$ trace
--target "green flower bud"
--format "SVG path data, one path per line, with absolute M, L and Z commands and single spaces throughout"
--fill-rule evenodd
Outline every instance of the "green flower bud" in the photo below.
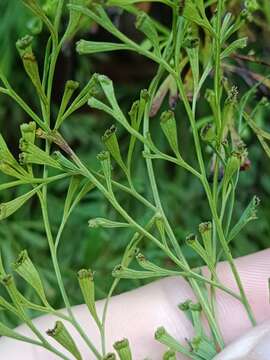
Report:
M 36 17 L 31 19 L 27 22 L 27 27 L 32 34 L 35 35 L 39 35 L 42 31 L 43 27 L 43 23 L 41 19 Z
M 78 273 L 77 275 L 82 294 L 86 305 L 87 306 L 89 311 L 93 318 L 99 326 L 101 325 L 97 314 L 95 302 L 95 290 L 93 273 L 91 270 L 81 269 Z
M 110 129 L 106 130 L 105 134 L 103 135 L 102 140 L 107 149 L 110 153 L 111 155 L 124 172 L 127 173 L 127 170 L 122 158 L 119 146 L 118 140 L 116 136 L 116 128 L 113 124 Z
M 199 225 L 199 231 L 201 235 L 206 253 L 210 256 L 211 256 L 212 252 L 212 223 L 210 222 L 204 222 Z
M 59 0 L 46 0 L 45 4 L 42 7 L 42 8 L 44 12 L 47 16 L 52 17 L 55 15 L 57 9 L 58 1 Z
M 163 360 L 176 360 L 176 352 L 171 350 L 169 350 L 165 352 L 163 356 Z
M 158 276 L 160 276 L 155 273 L 150 271 L 139 271 L 131 269 L 128 268 L 122 265 L 117 265 L 112 272 L 112 276 L 116 278 L 135 279 L 141 279 L 152 278 Z
M 105 360 L 116 360 L 116 355 L 113 353 L 109 353 L 102 359 Z
M 37 146 L 30 142 L 25 140 L 22 138 L 20 141 L 20 149 L 22 152 L 19 156 L 19 158 L 21 165 L 30 164 L 34 164 L 47 165 L 58 169 L 62 169 L 58 162 L 46 152 L 42 150 Z
M 240 168 L 241 164 L 241 154 L 240 154 L 237 152 L 233 152 L 227 162 L 224 175 L 223 182 L 223 186 L 224 192 L 227 191 L 228 186 L 230 182 L 235 174 Z
M 50 336 L 67 350 L 78 360 L 82 360 L 82 357 L 73 339 L 64 325 L 61 321 L 56 321 L 55 327 L 52 330 L 48 330 L 47 333 Z
M 189 311 L 190 309 L 190 305 L 192 302 L 192 300 L 188 299 L 190 300 L 187 300 L 184 302 L 178 305 L 179 309 L 183 311 Z
M 235 104 L 237 103 L 237 99 L 239 92 L 237 86 L 233 85 L 235 86 L 232 86 L 230 90 L 228 92 L 228 96 L 225 103 L 231 103 Z
M 185 41 L 183 46 L 188 49 L 193 49 L 199 46 L 199 42 L 200 42 L 199 38 L 195 37 L 188 37 Z
M 155 217 L 155 223 L 160 235 L 162 240 L 165 246 L 166 242 L 166 238 L 165 225 L 163 216 L 161 214 L 157 214 Z
M 36 124 L 35 122 L 31 122 L 29 123 L 24 123 L 20 125 L 20 128 L 22 136 L 23 139 L 28 142 L 34 143 L 35 141 Z
M 79 27 L 83 16 L 81 12 L 70 9 L 69 17 L 69 21 L 65 35 L 65 36 L 69 38 L 73 36 L 75 34 Z M 69 3 L 71 5 L 82 6 L 86 6 L 87 4 L 87 0 L 70 0 Z
M 204 358 L 202 359 L 209 358 L 214 358 L 217 353 L 216 349 L 215 348 L 215 344 L 207 338 L 202 334 L 203 335 L 195 336 L 189 343 L 193 351 L 199 358 Z
M 244 4 L 245 4 L 245 6 L 250 13 L 251 11 L 251 13 L 256 11 L 260 9 L 260 7 L 257 1 L 258 0 L 246 0 Z
M 101 162 L 102 170 L 104 174 L 108 189 L 112 192 L 111 175 L 111 171 L 112 167 L 111 164 L 110 155 L 109 151 L 103 151 L 97 155 L 97 159 Z
M 90 219 L 88 223 L 89 227 L 94 228 L 101 228 L 99 227 L 108 228 L 115 228 L 126 227 L 130 227 L 130 224 L 126 223 L 118 222 L 103 218 L 93 218 L 95 219 Z
M 199 242 L 196 235 L 195 234 L 191 234 L 186 237 L 186 241 L 187 245 L 191 247 L 205 262 L 209 267 L 210 265 L 210 254 L 207 254 L 205 250 Z
M 168 333 L 164 327 L 160 327 L 156 330 L 155 335 L 155 339 L 166 346 L 173 351 L 180 352 L 184 354 L 184 355 L 188 355 L 188 351 L 174 338 Z
M 78 168 L 74 163 L 67 158 L 59 151 L 55 151 L 54 153 L 53 151 L 52 157 L 55 161 L 56 160 L 60 167 L 66 171 L 66 172 L 71 173 L 78 174 L 80 170 Z
M 41 83 L 38 66 L 35 56 L 32 50 L 32 45 L 33 37 L 28 35 L 23 38 L 17 41 L 16 46 L 18 50 L 24 66 L 24 68 L 27 74 L 31 80 L 37 91 L 43 103 L 45 104 L 47 103 L 47 99 L 43 88 Z
M 63 119 L 62 117 L 67 108 L 67 107 L 72 96 L 76 89 L 78 89 L 80 83 L 72 80 L 68 80 L 65 85 L 65 88 L 61 103 L 57 118 L 55 126 L 55 129 L 58 129 L 61 125 L 63 121 Z
M 22 296 L 18 290 L 17 289 L 13 276 L 9 274 L 6 274 L 5 276 L 1 278 L 1 283 L 3 284 L 7 291 L 12 301 L 16 308 L 16 310 L 23 311 L 22 304 Z
M 11 166 L 15 170 L 23 175 L 27 175 L 27 174 L 24 169 L 20 167 L 18 163 L 10 151 L 4 139 L 0 133 L 0 161 L 7 165 L 7 164 Z
M 127 339 L 123 339 L 123 340 L 116 342 L 113 346 L 117 353 L 120 359 L 121 360 L 132 360 L 132 356 L 130 347 L 129 342 Z
M 46 306 L 48 304 L 45 293 L 43 285 L 38 272 L 36 268 L 29 257 L 27 251 L 23 250 L 19 255 L 16 261 L 13 265 L 14 270 L 29 284 L 34 288 L 41 299 Z
M 23 175 L 19 172 L 12 166 L 6 161 L 2 160 L 0 160 L 0 171 L 5 174 L 15 178 L 22 179 Z
M 11 201 L 0 204 L 0 221 L 7 218 L 17 211 L 20 208 L 36 193 L 37 189 L 34 189 L 20 196 Z
M 16 44 L 17 50 L 18 50 L 21 57 L 22 57 L 27 53 L 32 52 L 32 49 L 33 37 L 29 35 L 27 35 L 22 38 L 18 40 L 17 40 Z
M 176 156 L 179 157 L 178 141 L 177 134 L 177 130 L 174 112 L 170 110 L 167 111 L 163 112 L 161 116 L 160 123 L 162 130 Z
M 215 140 L 216 136 L 215 128 L 214 128 L 213 124 L 209 123 L 207 123 L 201 130 L 200 135 L 202 140 L 209 143 L 213 142 Z
M 138 30 L 144 33 L 151 43 L 158 54 L 160 54 L 159 40 L 159 36 L 155 27 L 155 25 L 149 16 L 144 12 L 140 12 L 138 16 L 137 17 L 136 23 L 135 25 Z

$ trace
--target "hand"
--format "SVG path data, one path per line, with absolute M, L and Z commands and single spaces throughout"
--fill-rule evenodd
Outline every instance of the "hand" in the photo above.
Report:
M 134 360 L 141 360 L 147 357 L 157 360 L 162 358 L 165 347 L 154 340 L 154 333 L 158 326 L 163 326 L 181 342 L 185 344 L 185 338 L 192 338 L 192 329 L 191 325 L 183 313 L 177 308 L 178 304 L 190 298 L 195 298 L 187 282 L 180 278 L 174 277 L 157 281 L 138 289 L 112 298 L 109 307 L 107 322 L 107 347 L 108 351 L 112 350 L 112 344 L 126 336 L 130 342 L 134 356 Z M 237 259 L 236 264 L 249 300 L 257 320 L 259 324 L 270 318 L 268 279 L 270 275 L 270 249 L 258 253 Z M 217 311 L 221 330 L 227 343 L 229 343 L 249 330 L 251 326 L 242 304 L 230 295 L 218 290 L 217 295 Z M 18 360 L 58 360 L 57 356 L 42 348 L 2 337 L 0 341 L 0 349 L 1 359 Z M 248 358 L 245 352 L 254 342 L 255 331 L 257 335 L 263 333 L 265 329 L 269 329 L 268 338 L 270 331 L 270 321 L 261 328 L 253 330 L 253 334 L 231 350 L 240 352 L 236 357 L 230 356 L 225 350 L 224 357 L 221 353 L 216 359 L 221 360 L 243 359 L 258 360 L 270 359 L 269 345 L 264 351 L 266 357 L 252 357 Z M 83 305 L 74 307 L 74 314 L 88 335 L 98 347 L 100 342 L 98 332 L 85 307 Z M 219 263 L 218 268 L 219 279 L 222 283 L 233 290 L 238 291 L 227 263 Z M 43 334 L 50 328 L 54 326 L 55 319 L 51 316 L 43 316 L 34 321 Z M 67 325 L 77 344 L 84 358 L 92 358 L 88 349 L 73 328 Z M 32 337 L 31 333 L 25 326 L 21 326 L 17 329 L 21 333 Z M 98 310 L 101 315 L 104 302 L 100 300 L 97 305 Z

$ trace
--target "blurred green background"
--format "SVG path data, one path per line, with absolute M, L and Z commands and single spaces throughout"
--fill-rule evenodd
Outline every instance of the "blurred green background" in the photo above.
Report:
M 95 272 L 97 298 L 106 296 L 112 280 L 111 271 L 119 262 L 130 237 L 130 232 L 126 230 L 117 230 L 89 229 L 87 223 L 90 218 L 99 216 L 112 218 L 116 215 L 100 194 L 96 190 L 87 196 L 74 212 L 64 232 L 59 252 L 60 266 L 72 305 L 82 302 L 76 279 L 76 271 L 83 267 L 91 267 Z M 140 89 L 147 87 L 156 69 L 155 65 L 137 55 L 126 53 L 99 54 L 91 57 L 79 57 L 75 52 L 75 44 L 79 36 L 65 45 L 58 62 L 53 91 L 53 103 L 56 109 L 61 98 L 65 81 L 73 78 L 84 85 L 94 71 L 108 75 L 114 82 L 118 99 L 125 113 L 129 110 L 133 101 L 138 98 Z M 262 199 L 258 215 L 260 219 L 248 225 L 232 244 L 234 257 L 254 252 L 269 246 L 270 224 L 270 186 L 269 169 L 270 163 L 254 136 L 246 128 L 245 141 L 248 146 L 251 165 L 249 171 L 241 172 L 234 218 L 238 219 L 250 199 L 256 194 Z M 201 263 L 193 252 L 185 247 L 183 240 L 187 234 L 195 230 L 199 223 L 209 219 L 209 212 L 204 194 L 198 181 L 180 169 L 159 161 L 155 163 L 155 169 L 158 175 L 158 184 L 165 209 L 179 241 L 183 244 L 184 252 L 193 267 Z M 59 307 L 63 305 L 57 286 L 41 219 L 40 207 L 34 199 L 14 215 L 0 224 L 0 246 L 7 269 L 21 249 L 26 248 L 40 271 L 45 283 L 49 299 L 54 306 Z M 36 104 L 33 95 L 33 89 L 26 76 L 15 48 L 16 40 L 29 32 L 31 16 L 18 0 L 0 0 L 0 63 L 12 85 L 23 98 L 35 108 Z M 112 120 L 102 113 L 92 111 L 86 107 L 82 111 L 69 118 L 63 126 L 63 134 L 82 159 L 92 167 L 96 167 L 96 155 L 102 150 L 101 137 L 106 129 L 113 124 Z M 248 47 L 244 54 L 254 52 L 258 58 L 268 60 L 270 51 L 269 5 L 267 0 L 260 3 L 263 10 L 254 14 L 254 21 L 242 29 L 239 36 L 247 35 L 249 39 Z M 19 125 L 30 120 L 14 102 L 2 94 L 0 100 L 0 124 L 1 132 L 14 153 L 18 155 Z M 237 59 L 232 64 L 241 68 L 244 74 L 226 73 L 231 82 L 240 88 L 240 98 L 255 82 L 249 72 L 264 75 L 269 75 L 269 66 Z M 49 199 L 51 219 L 55 232 L 60 222 L 68 183 L 63 181 L 49 187 Z M 194 164 L 193 145 L 187 120 L 180 102 L 175 109 L 180 125 L 180 144 L 183 157 Z M 134 181 L 139 192 L 152 199 L 144 162 L 138 149 L 133 168 Z M 124 194 L 118 193 L 121 203 L 142 225 L 149 215 L 142 206 Z M 122 30 L 135 39 L 139 36 L 134 30 L 132 16 L 118 13 L 112 9 L 111 15 Z M 145 241 L 142 245 L 143 251 L 154 263 L 171 266 L 160 250 Z M 82 37 L 94 40 L 110 40 L 109 35 L 94 25 L 87 24 L 81 32 Z M 169 15 L 161 5 L 152 5 L 149 10 L 153 16 L 165 25 L 170 21 Z M 158 122 L 153 118 L 151 125 L 156 141 L 164 151 L 169 151 L 159 129 Z M 35 53 L 42 64 L 47 33 L 42 33 L 35 45 Z M 268 100 L 270 96 L 270 89 L 266 86 L 261 86 L 250 101 L 249 109 L 264 96 Z M 264 106 L 256 112 L 256 121 L 269 128 L 269 108 Z M 198 107 L 198 119 L 210 115 L 210 109 L 202 94 Z M 117 291 L 122 292 L 141 285 L 143 281 L 130 281 L 122 280 Z M 15 189 L 0 193 L 1 202 L 14 198 L 25 189 Z M 228 9 L 237 14 L 241 10 L 244 1 L 227 1 Z M 118 131 L 122 150 L 126 150 L 127 136 L 120 127 Z M 32 297 L 30 288 L 20 285 L 27 296 Z M 166 98 L 161 109 L 168 109 L 168 102 Z M 0 182 L 5 181 L 1 174 Z M 120 172 L 117 177 L 122 178 Z

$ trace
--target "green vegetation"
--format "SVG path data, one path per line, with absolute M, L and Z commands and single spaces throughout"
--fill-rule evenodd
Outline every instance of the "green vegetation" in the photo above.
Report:
M 269 232 L 269 186 L 268 172 L 270 152 L 267 116 L 270 85 L 267 75 L 269 64 L 264 60 L 269 40 L 270 9 L 267 0 L 229 1 L 153 1 L 141 10 L 140 1 L 36 0 L 14 0 L 1 2 L 4 20 L 0 28 L 1 51 L 0 90 L 1 135 L 0 140 L 1 200 L 0 211 L 1 257 L 0 261 L 1 295 L 0 334 L 43 346 L 64 359 L 68 358 L 53 347 L 33 324 L 30 318 L 43 313 L 52 313 L 59 317 L 54 329 L 47 332 L 77 359 L 82 359 L 80 352 L 62 321 L 66 320 L 74 326 L 97 359 L 106 358 L 104 327 L 108 302 L 113 293 L 125 291 L 157 278 L 173 275 L 182 276 L 189 281 L 199 302 L 194 304 L 188 300 L 179 307 L 191 319 L 196 335 L 190 342 L 190 348 L 182 346 L 163 327 L 157 330 L 155 338 L 169 348 L 163 359 L 174 359 L 178 351 L 196 360 L 214 358 L 217 346 L 223 349 L 224 343 L 215 314 L 215 289 L 219 288 L 242 302 L 253 325 L 255 320 L 232 258 L 267 247 Z M 99 351 L 74 317 L 71 306 L 82 302 L 86 304 L 100 332 L 103 348 Z M 239 295 L 223 286 L 216 273 L 216 263 L 223 259 L 228 260 L 239 289 Z M 39 340 L 24 338 L 10 328 L 21 322 L 26 323 Z M 115 351 L 120 359 L 132 359 L 129 344 L 126 339 L 115 344 Z M 102 318 L 96 314 L 95 299 L 108 298 Z M 212 337 L 205 335 L 200 319 L 203 312 L 212 330 Z M 204 278 L 196 268 L 205 263 L 211 272 L 211 280 Z M 65 315 L 56 310 L 65 305 L 69 313 Z M 212 287 L 209 298 L 205 295 L 204 286 Z M 161 9 L 166 18 L 156 16 L 156 9 Z M 20 39 L 9 40 L 17 33 Z M 259 198 L 262 202 L 258 216 Z M 125 20 L 131 24 L 126 29 Z

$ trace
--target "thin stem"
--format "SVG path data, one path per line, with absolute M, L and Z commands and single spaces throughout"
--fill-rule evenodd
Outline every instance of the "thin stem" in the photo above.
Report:
M 42 212 L 44 224 L 51 254 L 51 256 L 59 288 L 67 310 L 69 316 L 71 320 L 73 325 L 91 350 L 93 352 L 97 359 L 101 359 L 101 355 L 84 332 L 74 316 L 66 291 L 64 287 L 62 278 L 57 258 L 56 250 L 53 239 L 48 215 L 46 198 L 40 197 L 40 201 Z

